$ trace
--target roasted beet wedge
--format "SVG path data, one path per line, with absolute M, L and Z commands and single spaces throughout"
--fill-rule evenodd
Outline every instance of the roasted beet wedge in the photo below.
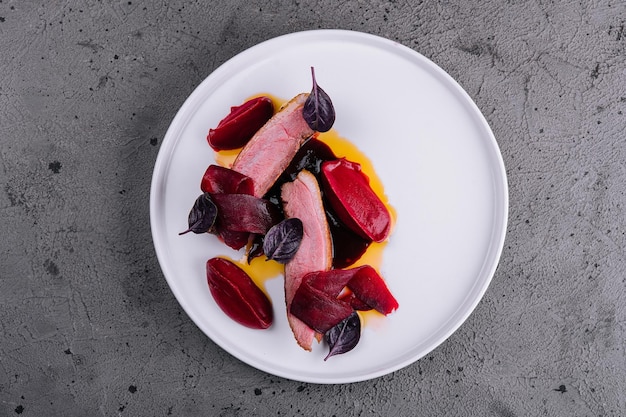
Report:
M 218 125 L 215 129 L 210 129 L 207 138 L 208 143 L 215 151 L 235 149 L 243 147 L 253 136 L 272 116 L 274 111 L 274 107 L 272 101 L 267 97 L 258 97 L 249 100 L 239 106 L 232 107 L 230 112 Z
M 218 217 L 215 228 L 216 232 L 215 233 L 227 246 L 237 251 L 247 245 L 250 240 L 252 234 L 248 232 L 235 231 L 227 229 L 221 225 Z
M 282 220 L 282 215 L 277 207 L 267 200 L 244 194 L 212 194 L 211 196 L 214 203 L 217 207 L 217 220 L 219 227 L 232 231 L 264 234 L 274 225 Z
M 267 202 L 259 202 L 256 198 L 228 197 L 216 198 L 221 201 L 222 206 L 215 223 L 215 234 L 219 236 L 226 245 L 236 250 L 240 249 L 246 245 L 250 239 L 250 232 L 238 230 L 251 227 L 240 224 L 260 216 L 262 220 L 260 227 L 258 224 L 253 228 L 258 229 L 267 227 L 264 214 Z M 201 189 L 213 196 L 212 202 L 217 194 L 236 194 L 253 195 L 253 184 L 252 179 L 234 170 L 216 165 L 210 165 L 203 176 L 201 183 Z M 234 218 L 239 213 L 231 214 L 227 211 L 246 203 L 253 214 L 261 208 L 261 214 L 257 213 L 244 219 Z M 274 207 L 270 207 L 272 217 L 279 217 Z M 240 225 L 231 229 L 234 223 Z
M 330 270 L 311 272 L 305 275 L 293 298 L 290 310 L 292 314 L 316 331 L 323 334 L 349 316 L 354 310 L 350 301 L 337 298 L 354 274 L 353 270 Z
M 290 312 L 300 320 L 318 332 L 323 333 L 347 317 L 353 309 L 364 310 L 372 308 L 385 315 L 389 314 L 398 308 L 398 302 L 390 292 L 382 278 L 375 269 L 370 266 L 366 265 L 350 269 L 339 269 L 311 272 L 303 277 L 292 301 Z M 345 286 L 350 291 L 344 292 Z
M 348 281 L 347 286 L 353 293 L 355 297 L 376 310 L 382 314 L 386 315 L 396 310 L 400 306 L 389 290 L 385 282 L 375 269 L 367 264 L 358 268 L 354 268 L 355 272 L 354 276 Z
M 210 258 L 206 264 L 207 281 L 211 293 L 217 304 L 225 314 L 235 321 L 247 327 L 258 329 L 266 329 L 273 323 L 273 314 L 271 302 L 265 294 L 242 269 L 232 262 L 223 258 Z
M 347 290 L 337 298 L 350 304 L 353 309 L 357 311 L 368 311 L 373 309 L 373 308 L 358 298 L 356 296 L 352 291 Z
M 240 173 L 228 168 L 217 165 L 210 165 L 205 172 L 201 181 L 201 190 L 204 192 L 208 192 L 214 194 L 220 193 L 233 194 L 247 194 L 252 195 L 254 191 L 253 183 L 252 179 Z
M 309 272 L 303 279 L 303 285 L 306 285 L 321 291 L 333 298 L 338 298 L 349 282 L 354 276 L 357 270 L 358 269 L 334 269 L 330 270 Z
M 232 169 L 253 179 L 254 185 L 254 196 L 263 197 L 292 160 L 303 143 L 314 133 L 302 116 L 302 108 L 309 94 L 300 94 L 283 106 L 253 137 L 244 147 L 239 154 L 233 164 Z
M 385 205 L 370 187 L 368 177 L 362 173 L 360 164 L 342 158 L 334 161 L 329 161 L 322 164 L 322 179 L 323 189 L 330 204 L 342 222 L 352 230 L 365 238 L 378 242 L 385 240 L 389 235 L 391 227 L 391 216 Z
M 297 317 L 310 327 L 319 333 L 323 334 L 351 315 L 354 310 L 350 303 L 330 296 L 323 291 L 303 283 L 297 290 L 291 305 L 290 313 Z
M 283 203 L 283 209 L 287 217 L 295 217 L 302 220 L 304 234 L 297 253 L 285 266 L 285 295 L 288 321 L 298 344 L 306 350 L 311 350 L 315 331 L 292 314 L 290 310 L 292 300 L 304 276 L 311 272 L 329 270 L 332 264 L 332 245 L 318 183 L 313 174 L 305 170 L 300 172 L 294 181 L 283 184 L 281 196 Z

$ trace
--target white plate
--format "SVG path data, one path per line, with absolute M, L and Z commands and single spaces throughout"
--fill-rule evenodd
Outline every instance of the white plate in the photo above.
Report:
M 337 30 L 319 30 L 291 34 L 266 41 L 243 52 L 223 64 L 199 85 L 176 115 L 162 143 L 153 174 L 150 205 L 153 238 L 160 265 L 174 295 L 196 325 L 219 346 L 246 363 L 268 373 L 309 383 L 347 383 L 378 377 L 411 364 L 438 346 L 466 320 L 485 292 L 496 269 L 504 241 L 508 207 L 508 195 L 505 169 L 496 141 L 482 114 L 466 93 L 447 73 L 418 53 L 393 41 L 362 33 Z M 217 307 L 208 290 L 205 275 L 205 261 L 215 255 L 226 255 L 239 260 L 242 253 L 231 251 L 210 235 L 178 235 L 186 226 L 189 209 L 200 192 L 199 181 L 214 156 L 204 137 L 233 106 L 254 94 L 264 92 L 285 98 L 311 90 L 310 67 L 314 65 L 318 82 L 333 99 L 337 116 L 334 128 L 370 158 L 397 213 L 397 223 L 385 252 L 381 271 L 401 307 L 390 316 L 364 327 L 360 343 L 352 352 L 323 361 L 327 347 L 319 344 L 309 353 L 296 346 L 285 317 L 282 277 L 266 281 L 266 289 L 274 303 L 275 322 L 270 329 L 261 331 L 244 328 L 227 318 Z

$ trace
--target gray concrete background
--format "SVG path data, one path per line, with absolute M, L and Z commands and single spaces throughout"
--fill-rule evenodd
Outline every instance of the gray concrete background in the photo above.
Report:
M 0 416 L 346 416 L 617 416 L 626 414 L 626 194 L 626 4 L 620 0 L 564 1 L 318 1 L 273 0 L 194 2 L 178 1 L 0 1 Z M 488 119 L 501 148 L 510 184 L 510 221 L 501 263 L 487 294 L 464 325 L 440 347 L 411 366 L 376 380 L 346 385 L 310 385 L 270 376 L 233 358 L 204 336 L 182 311 L 163 278 L 151 242 L 148 205 L 152 168 L 165 131 L 182 102 L 207 75 L 233 55 L 263 40 L 294 31 L 318 28 L 352 29 L 387 37 L 415 49 L 448 71 L 468 92 Z

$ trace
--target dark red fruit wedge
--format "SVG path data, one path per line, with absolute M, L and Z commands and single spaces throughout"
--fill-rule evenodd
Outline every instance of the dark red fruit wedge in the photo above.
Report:
M 216 222 L 216 235 L 229 247 L 235 250 L 238 250 L 244 247 L 249 242 L 251 234 L 248 232 L 244 232 L 229 230 L 220 225 L 219 218 Z
M 290 307 L 291 313 L 317 332 L 323 334 L 351 315 L 354 310 L 348 302 L 340 300 L 335 297 L 330 296 L 325 292 L 310 285 L 306 285 L 303 280 L 303 284 L 297 290 Z
M 368 311 L 373 309 L 373 308 L 361 300 L 351 291 L 347 290 L 337 298 L 350 304 L 354 310 L 361 311 Z
M 355 274 L 346 285 L 354 294 L 358 299 L 381 313 L 385 315 L 389 314 L 397 309 L 399 305 L 397 301 L 390 292 L 382 278 L 374 268 L 368 265 L 365 265 L 358 268 L 354 268 Z
M 264 234 L 274 225 L 282 220 L 282 215 L 277 207 L 267 200 L 244 194 L 212 194 L 211 196 L 218 210 L 217 221 L 219 228 L 231 231 Z
M 318 271 L 309 273 L 303 278 L 302 285 L 307 285 L 323 292 L 333 298 L 337 298 L 342 292 L 348 283 L 354 276 L 356 272 L 356 269 L 334 269 L 326 271 Z
M 258 97 L 249 100 L 239 106 L 232 107 L 230 112 L 218 125 L 215 129 L 210 129 L 207 138 L 208 143 L 215 151 L 236 149 L 244 146 L 252 137 L 272 116 L 274 112 L 274 107 L 272 101 L 267 97 Z
M 242 269 L 232 262 L 223 258 L 212 258 L 207 261 L 206 266 L 207 280 L 210 291 L 217 304 L 225 314 L 235 321 L 247 327 L 255 329 L 266 329 L 273 323 L 273 314 L 271 302 L 265 294 Z
M 337 215 L 344 224 L 356 233 L 365 238 L 378 242 L 384 241 L 388 237 L 391 227 L 391 216 L 384 204 L 370 187 L 368 177 L 362 173 L 360 164 L 342 158 L 334 161 L 329 161 L 322 164 L 321 178 L 326 198 Z
M 208 192 L 214 194 L 220 193 L 233 194 L 253 194 L 254 188 L 252 179 L 240 173 L 228 168 L 217 165 L 210 165 L 205 172 L 201 181 L 201 190 L 204 192 Z
M 388 289 L 383 279 L 374 268 L 368 265 L 355 268 L 313 272 L 305 275 L 293 298 L 290 310 L 293 315 L 318 332 L 323 333 L 349 316 L 353 310 L 366 310 L 372 308 L 385 315 L 389 314 L 398 308 L 398 303 Z M 345 286 L 350 291 L 344 292 Z

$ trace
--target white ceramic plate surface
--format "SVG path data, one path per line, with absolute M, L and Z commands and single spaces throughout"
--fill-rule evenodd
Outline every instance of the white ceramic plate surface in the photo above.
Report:
M 192 320 L 212 340 L 235 357 L 256 368 L 285 378 L 314 383 L 345 383 L 370 379 L 398 370 L 418 360 L 443 342 L 465 321 L 483 296 L 494 274 L 504 242 L 508 207 L 508 194 L 505 170 L 496 140 L 480 111 L 460 86 L 444 71 L 417 52 L 387 39 L 356 32 L 336 30 L 298 32 L 266 41 L 235 56 L 207 77 L 188 98 L 175 117 L 161 145 L 153 173 L 150 204 L 152 233 L 158 260 L 172 292 Z M 337 116 L 334 128 L 341 136 L 350 139 L 373 163 L 390 202 L 397 212 L 397 222 L 384 254 L 381 271 L 401 307 L 392 315 L 364 326 L 360 343 L 352 352 L 323 361 L 328 347 L 318 344 L 311 353 L 297 347 L 285 317 L 282 276 L 265 282 L 265 289 L 273 301 L 275 321 L 270 329 L 259 331 L 242 327 L 224 315 L 214 302 L 206 284 L 205 261 L 218 254 L 240 259 L 243 253 L 230 250 L 211 235 L 177 235 L 186 228 L 189 209 L 200 192 L 199 182 L 207 166 L 216 160 L 204 137 L 233 106 L 255 94 L 267 92 L 284 99 L 311 90 L 310 67 L 314 65 L 318 82 L 333 99 Z

